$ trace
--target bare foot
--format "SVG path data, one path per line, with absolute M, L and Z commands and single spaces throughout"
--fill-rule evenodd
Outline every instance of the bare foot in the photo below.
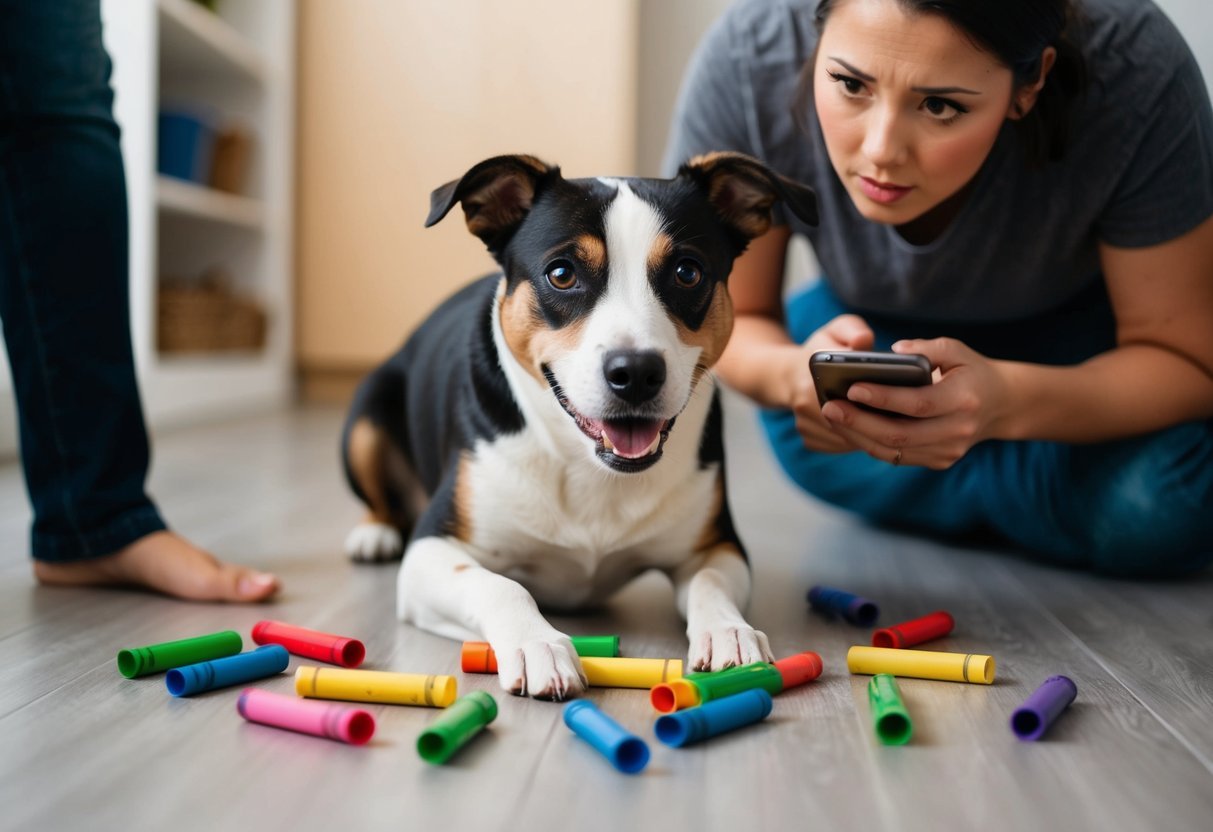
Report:
M 34 561 L 34 572 L 38 582 L 47 585 L 122 585 L 143 587 L 172 597 L 201 601 L 253 602 L 268 599 L 279 590 L 279 582 L 273 575 L 221 561 L 175 533 L 160 531 L 147 535 L 113 554 L 92 560 L 58 563 Z

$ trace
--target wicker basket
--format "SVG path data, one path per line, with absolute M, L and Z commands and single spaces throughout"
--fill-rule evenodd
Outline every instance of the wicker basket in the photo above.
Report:
M 267 317 L 263 308 L 255 301 L 242 297 L 231 291 L 226 280 L 209 276 L 198 282 L 165 281 L 160 284 L 158 295 L 158 350 L 163 353 L 258 351 L 265 346 Z

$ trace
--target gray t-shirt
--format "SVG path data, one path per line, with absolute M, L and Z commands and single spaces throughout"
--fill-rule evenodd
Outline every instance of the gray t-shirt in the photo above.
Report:
M 809 105 L 807 135 L 792 114 L 799 73 L 815 48 L 814 0 L 740 0 L 717 21 L 696 52 L 681 91 L 663 167 L 670 175 L 689 157 L 715 149 L 750 153 L 785 175 L 817 190 L 822 221 L 817 229 L 780 217 L 809 238 L 831 288 L 849 305 L 862 311 L 927 321 L 995 322 L 1021 319 L 1055 309 L 1101 279 L 1097 247 L 1100 240 L 1119 247 L 1144 247 L 1175 239 L 1213 214 L 1213 114 L 1200 71 L 1187 45 L 1164 14 L 1148 0 L 1084 0 L 1082 7 L 1087 23 L 1079 37 L 1092 83 L 1078 109 L 1073 140 L 1064 160 L 1030 170 L 1012 124 L 1005 124 L 960 214 L 936 240 L 924 246 L 908 244 L 894 228 L 863 219 L 830 164 L 814 110 Z

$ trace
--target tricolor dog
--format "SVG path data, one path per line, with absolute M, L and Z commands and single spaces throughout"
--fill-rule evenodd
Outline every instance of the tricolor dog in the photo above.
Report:
M 350 485 L 370 510 L 366 521 L 352 530 L 345 546 L 355 560 L 381 560 L 404 556 L 398 579 L 398 618 L 448 638 L 487 640 L 496 652 L 501 687 L 515 694 L 562 700 L 587 684 L 573 646 L 539 613 L 597 604 L 647 569 L 660 569 L 672 579 L 690 642 L 688 667 L 707 670 L 771 658 L 766 637 L 742 618 L 750 587 L 749 568 L 726 503 L 720 405 L 710 371 L 732 331 L 732 308 L 725 284 L 735 258 L 770 226 L 777 201 L 806 222 L 817 222 L 814 192 L 739 154 L 721 153 L 694 158 L 673 179 L 609 178 L 564 179 L 558 169 L 529 156 L 501 156 L 484 161 L 434 192 L 427 227 L 461 203 L 469 230 L 486 244 L 502 272 L 472 283 L 440 306 L 397 352 L 361 383 L 343 432 L 343 457 Z

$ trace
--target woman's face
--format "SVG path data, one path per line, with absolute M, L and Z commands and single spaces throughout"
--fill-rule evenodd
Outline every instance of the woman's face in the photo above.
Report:
M 918 218 L 960 191 L 976 174 L 993 145 L 1005 119 L 1011 114 L 1013 77 L 1011 70 L 975 45 L 941 16 L 930 14 L 909 15 L 895 0 L 841 0 L 830 14 L 820 40 L 814 72 L 815 104 L 831 163 L 860 213 L 872 221 L 900 226 Z

